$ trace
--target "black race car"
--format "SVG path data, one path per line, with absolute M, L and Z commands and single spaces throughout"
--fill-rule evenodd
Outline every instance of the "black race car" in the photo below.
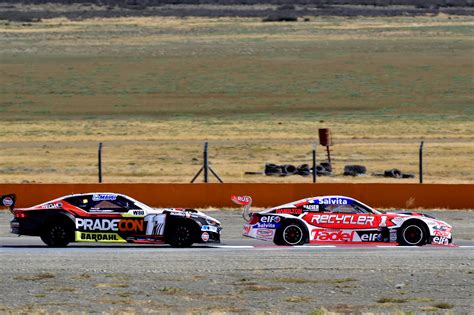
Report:
M 221 225 L 219 221 L 194 209 L 159 209 L 153 208 L 125 195 L 114 193 L 87 193 L 64 196 L 29 208 L 15 208 L 15 194 L 0 196 L 0 203 L 4 206 L 9 207 L 14 217 L 11 221 L 11 233 L 21 235 L 40 236 L 44 243 L 50 246 L 65 246 L 72 242 L 105 242 L 157 244 L 169 244 L 175 247 L 185 247 L 190 246 L 194 243 L 220 243 Z

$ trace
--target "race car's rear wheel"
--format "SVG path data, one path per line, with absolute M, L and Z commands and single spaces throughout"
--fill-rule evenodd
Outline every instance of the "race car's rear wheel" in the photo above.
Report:
M 40 236 L 42 241 L 47 245 L 53 247 L 64 247 L 68 245 L 72 240 L 72 231 L 70 227 L 67 223 L 63 222 L 54 222 L 47 225 L 43 230 Z
M 167 241 L 171 246 L 176 247 L 189 247 L 194 243 L 196 236 L 195 228 L 194 223 L 187 221 L 179 221 L 174 223 L 172 227 L 167 234 Z
M 420 246 L 426 243 L 427 236 L 427 232 L 425 228 L 421 224 L 413 222 L 411 222 L 404 225 L 400 228 L 399 235 L 399 244 L 406 246 Z
M 291 246 L 304 244 L 305 240 L 305 231 L 300 224 L 294 222 L 290 222 L 282 226 L 277 232 L 277 236 L 274 242 L 278 245 L 286 245 Z

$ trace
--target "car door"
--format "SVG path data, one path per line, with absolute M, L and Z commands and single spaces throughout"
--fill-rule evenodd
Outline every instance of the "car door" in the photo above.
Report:
M 136 206 L 134 202 L 120 195 L 114 194 L 90 194 L 76 197 L 77 200 L 71 200 L 78 207 L 87 212 L 87 214 L 76 218 L 76 241 L 125 242 L 136 237 L 144 235 L 145 231 L 145 225 L 144 221 L 145 211 Z
M 380 239 L 377 230 L 378 226 L 377 224 L 378 220 L 376 214 L 370 212 L 369 210 L 359 206 L 352 199 L 331 198 L 327 198 L 320 201 L 319 206 L 319 212 L 306 214 L 304 220 L 309 224 L 314 227 L 310 232 L 310 241 L 323 242 L 362 242 L 372 240 L 372 241 Z

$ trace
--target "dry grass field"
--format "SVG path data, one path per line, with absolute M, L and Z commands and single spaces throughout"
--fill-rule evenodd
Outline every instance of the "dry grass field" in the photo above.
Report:
M 433 17 L 361 18 L 313 18 L 308 22 L 286 23 L 263 23 L 258 19 L 148 18 L 97 19 L 81 21 L 55 19 L 34 23 L 0 22 L 0 182 L 93 182 L 97 180 L 97 143 L 104 142 L 104 178 L 106 182 L 188 182 L 199 168 L 203 141 L 210 140 L 212 165 L 226 182 L 306 182 L 310 178 L 245 176 L 244 171 L 261 171 L 265 162 L 301 164 L 308 163 L 318 128 L 331 128 L 335 144 L 333 151 L 336 176 L 321 178 L 321 182 L 402 181 L 369 176 L 350 178 L 341 176 L 344 164 L 364 164 L 370 173 L 396 167 L 408 172 L 416 172 L 419 140 L 425 140 L 425 182 L 474 183 L 474 105 L 473 94 L 474 46 L 472 17 L 438 16 Z M 318 145 L 318 160 L 325 159 L 324 148 Z M 406 178 L 405 183 L 419 180 Z

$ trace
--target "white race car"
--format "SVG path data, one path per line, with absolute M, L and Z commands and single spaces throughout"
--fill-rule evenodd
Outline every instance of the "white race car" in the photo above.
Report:
M 376 210 L 361 202 L 345 196 L 324 196 L 307 198 L 255 213 L 249 212 L 252 201 L 250 196 L 231 196 L 234 202 L 243 206 L 243 217 L 246 222 L 243 227 L 243 235 L 249 237 L 262 240 L 271 241 L 278 245 L 301 245 L 306 243 L 317 244 L 355 244 L 378 243 L 391 243 L 408 246 L 419 246 L 427 244 L 448 245 L 452 243 L 452 227 L 448 224 L 429 215 L 412 212 L 383 212 Z

